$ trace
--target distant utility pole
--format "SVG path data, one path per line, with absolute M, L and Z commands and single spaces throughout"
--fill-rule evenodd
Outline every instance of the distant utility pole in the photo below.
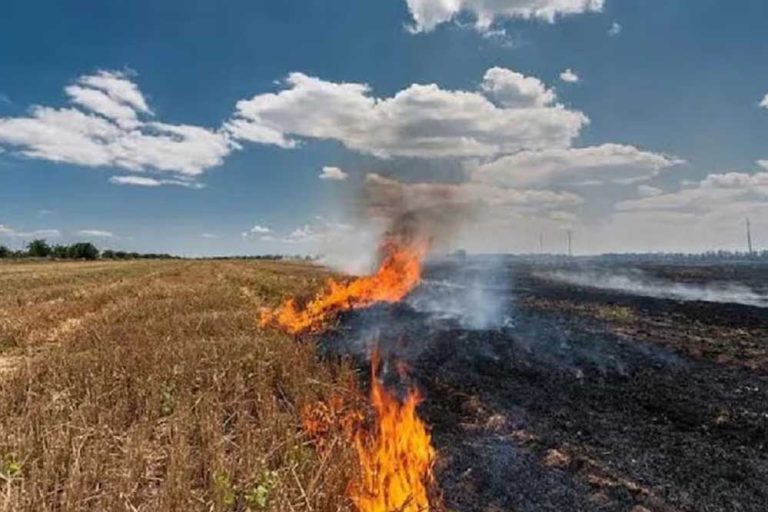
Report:
M 540 232 L 539 239 L 539 248 L 540 254 L 544 254 L 544 250 L 543 233 Z
M 751 235 L 750 220 L 748 217 L 746 220 L 746 228 L 747 242 L 749 256 L 753 254 L 753 248 Z
M 569 230 L 567 230 L 567 236 L 568 256 L 572 256 L 572 232 L 569 228 Z

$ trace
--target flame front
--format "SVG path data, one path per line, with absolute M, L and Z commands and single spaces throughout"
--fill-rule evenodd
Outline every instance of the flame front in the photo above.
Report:
M 328 449 L 327 439 L 336 427 L 353 442 L 358 456 L 361 473 L 349 484 L 348 493 L 358 512 L 428 512 L 439 508 L 439 499 L 433 499 L 430 509 L 430 491 L 436 489 L 432 470 L 436 456 L 427 427 L 418 416 L 416 409 L 422 398 L 416 389 L 409 389 L 403 400 L 385 388 L 377 379 L 378 355 L 374 353 L 372 361 L 370 400 L 375 413 L 375 424 L 371 430 L 363 428 L 363 411 L 348 408 L 340 396 L 333 397 L 329 402 L 302 410 L 304 429 L 321 451 Z M 337 312 L 369 306 L 377 302 L 398 302 L 420 282 L 422 261 L 429 249 L 429 242 L 416 242 L 410 237 L 388 237 L 381 247 L 383 259 L 376 273 L 346 282 L 329 281 L 326 289 L 318 294 L 301 309 L 292 297 L 278 308 L 262 310 L 260 321 L 262 326 L 273 325 L 291 334 L 321 331 Z
M 287 299 L 282 306 L 276 309 L 266 309 L 262 311 L 260 321 L 262 326 L 273 324 L 292 334 L 308 331 L 319 331 L 324 327 L 331 316 L 340 311 L 365 307 L 377 302 L 398 302 L 419 283 L 421 276 L 421 263 L 428 250 L 428 243 L 416 243 L 404 244 L 389 240 L 382 245 L 383 261 L 375 274 L 358 278 L 346 283 L 340 283 L 330 278 L 327 288 L 306 304 L 304 308 L 299 308 L 293 298 Z
M 434 487 L 433 466 L 436 454 L 431 442 L 431 438 L 425 425 L 418 416 L 416 408 L 421 400 L 418 390 L 410 389 L 402 402 L 395 396 L 384 388 L 377 378 L 377 357 L 372 361 L 371 402 L 376 414 L 375 430 L 371 433 L 360 429 L 356 432 L 354 440 L 362 474 L 350 485 L 349 494 L 359 512 L 430 512 L 430 489 Z

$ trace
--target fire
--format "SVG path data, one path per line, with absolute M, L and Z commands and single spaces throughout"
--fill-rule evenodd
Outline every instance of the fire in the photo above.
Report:
M 262 326 L 273 324 L 292 334 L 308 331 L 320 331 L 333 315 L 340 311 L 365 307 L 377 302 L 397 302 L 418 284 L 421 278 L 421 263 L 428 250 L 428 243 L 414 243 L 404 244 L 389 239 L 382 245 L 383 261 L 375 274 L 358 278 L 343 284 L 332 279 L 328 281 L 327 288 L 312 299 L 302 308 L 298 307 L 294 299 L 290 298 L 278 309 L 266 309 L 262 311 L 260 321 Z
M 327 402 L 304 408 L 302 414 L 304 430 L 322 453 L 332 449 L 332 439 L 339 433 L 354 444 L 358 457 L 361 473 L 349 484 L 348 493 L 358 512 L 427 512 L 439 509 L 439 499 L 431 498 L 436 487 L 432 470 L 436 456 L 427 427 L 417 414 L 417 407 L 422 399 L 417 389 L 411 387 L 402 400 L 383 386 L 378 377 L 378 354 L 372 357 L 370 401 L 376 416 L 373 429 L 365 429 L 362 408 L 350 407 L 340 395 L 331 397 Z M 319 293 L 303 307 L 299 307 L 293 298 L 289 298 L 278 309 L 263 309 L 260 319 L 261 326 L 273 325 L 291 334 L 321 331 L 337 312 L 369 306 L 377 302 L 398 302 L 420 282 L 423 259 L 429 250 L 429 242 L 413 242 L 415 237 L 409 235 L 407 243 L 403 237 L 388 237 L 381 247 L 382 261 L 376 273 L 346 282 L 329 281 L 326 289 Z M 398 366 L 402 377 L 403 368 Z
M 355 434 L 354 441 L 361 468 L 361 475 L 350 484 L 349 494 L 359 512 L 427 512 L 434 509 L 430 509 L 430 489 L 434 489 L 434 479 L 432 471 L 436 453 L 431 443 L 431 438 L 426 426 L 418 416 L 416 409 L 421 400 L 419 392 L 411 388 L 402 402 L 381 384 L 377 377 L 378 358 L 374 356 L 372 364 L 371 387 L 371 402 L 376 414 L 375 430 L 371 433 L 359 428 Z

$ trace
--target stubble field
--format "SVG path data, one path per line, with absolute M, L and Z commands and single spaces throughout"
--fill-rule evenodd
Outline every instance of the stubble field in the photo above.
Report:
M 353 470 L 351 446 L 329 439 L 330 449 L 318 455 L 301 432 L 301 408 L 348 389 L 355 376 L 352 369 L 339 362 L 318 361 L 313 342 L 299 343 L 280 333 L 257 328 L 258 308 L 289 294 L 318 287 L 325 278 L 321 270 L 297 263 L 230 261 L 137 261 L 82 263 L 13 263 L 0 266 L 0 511 L 152 510 L 262 510 L 331 511 L 346 510 L 345 487 Z

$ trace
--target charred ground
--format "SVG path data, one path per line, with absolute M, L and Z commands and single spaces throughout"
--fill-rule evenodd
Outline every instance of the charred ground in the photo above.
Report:
M 421 412 L 433 429 L 435 444 L 441 455 L 437 473 L 449 509 L 464 511 L 629 510 L 763 511 L 768 500 L 768 309 L 745 305 L 659 298 L 558 282 L 541 277 L 541 265 L 501 263 L 470 262 L 436 264 L 427 269 L 424 284 L 404 303 L 345 314 L 326 348 L 362 354 L 361 345 L 375 336 L 385 351 L 410 361 L 413 376 L 427 393 Z M 739 267 L 647 265 L 642 272 L 672 282 L 704 284 L 727 279 L 762 291 L 768 282 L 767 268 L 751 265 Z

